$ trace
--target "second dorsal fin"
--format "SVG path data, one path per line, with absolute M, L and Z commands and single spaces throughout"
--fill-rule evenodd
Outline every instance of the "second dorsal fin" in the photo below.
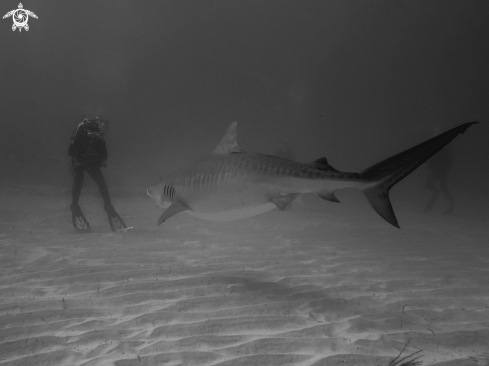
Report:
M 320 170 L 324 170 L 336 172 L 340 172 L 339 171 L 332 167 L 328 162 L 325 156 L 321 158 L 316 160 L 312 163 L 315 167 L 316 168 Z

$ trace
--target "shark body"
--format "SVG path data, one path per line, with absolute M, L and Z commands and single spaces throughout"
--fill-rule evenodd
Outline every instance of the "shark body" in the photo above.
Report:
M 264 154 L 244 152 L 240 147 L 237 138 L 237 122 L 233 122 L 214 152 L 183 167 L 166 177 L 158 184 L 147 190 L 148 195 L 153 198 L 158 205 L 166 209 L 158 221 L 158 225 L 179 212 L 185 211 L 200 218 L 215 221 L 229 221 L 254 216 L 271 210 L 277 207 L 283 211 L 298 195 L 305 193 L 314 193 L 323 199 L 333 202 L 340 202 L 334 195 L 336 190 L 352 186 L 362 191 L 375 211 L 388 222 L 394 226 L 399 227 L 388 196 L 390 189 L 458 135 L 477 122 L 470 122 L 463 124 L 372 166 L 359 173 L 341 172 L 329 165 L 325 157 L 310 163 L 302 163 Z

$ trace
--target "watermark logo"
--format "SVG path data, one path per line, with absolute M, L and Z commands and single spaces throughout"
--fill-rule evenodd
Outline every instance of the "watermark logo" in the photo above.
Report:
M 12 30 L 14 31 L 18 28 L 20 33 L 23 27 L 27 32 L 29 29 L 28 22 L 29 16 L 38 19 L 37 15 L 31 11 L 24 9 L 22 3 L 19 3 L 18 8 L 8 12 L 3 17 L 3 19 L 7 18 L 12 16 L 13 20 Z

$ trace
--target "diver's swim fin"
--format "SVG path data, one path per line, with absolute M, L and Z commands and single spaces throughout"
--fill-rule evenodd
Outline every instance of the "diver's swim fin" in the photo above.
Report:
M 72 215 L 72 219 L 73 225 L 76 230 L 88 232 L 91 230 L 90 224 L 89 223 L 83 214 L 79 205 L 75 204 L 72 204 L 71 207 Z
M 108 216 L 108 220 L 112 231 L 116 231 L 128 229 L 125 223 L 112 206 L 109 207 L 106 207 L 106 211 Z

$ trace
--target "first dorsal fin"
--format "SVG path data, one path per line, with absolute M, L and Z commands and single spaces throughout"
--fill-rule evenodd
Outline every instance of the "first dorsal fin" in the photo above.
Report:
M 231 123 L 224 136 L 214 151 L 214 154 L 225 154 L 237 152 L 243 152 L 238 143 L 237 136 L 237 122 L 235 121 Z

